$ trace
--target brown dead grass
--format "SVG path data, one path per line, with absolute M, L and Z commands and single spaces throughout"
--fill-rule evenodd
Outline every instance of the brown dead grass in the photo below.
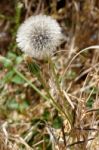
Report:
M 72 123 L 71 125 L 65 117 L 60 115 L 52 105 L 51 103 L 42 99 L 33 89 L 29 87 L 27 83 L 21 85 L 17 85 L 10 82 L 4 84 L 0 84 L 0 126 L 0 150 L 19 150 L 23 149 L 28 150 L 37 150 L 41 148 L 43 150 L 47 150 L 48 144 L 52 143 L 52 149 L 59 150 L 63 149 L 72 150 L 98 150 L 99 148 L 99 48 L 94 48 L 80 53 L 80 51 L 89 46 L 99 45 L 99 0 L 86 0 L 82 1 L 74 0 L 68 1 L 62 0 L 58 1 L 54 0 L 23 0 L 18 3 L 21 3 L 21 15 L 20 22 L 21 22 L 31 15 L 35 15 L 41 13 L 50 15 L 58 21 L 62 27 L 63 31 L 67 38 L 66 42 L 64 42 L 58 50 L 56 55 L 53 58 L 53 62 L 56 67 L 56 75 L 63 79 L 60 82 L 60 88 L 62 93 L 60 94 L 51 71 L 48 71 L 48 65 L 45 63 L 38 62 L 42 69 L 43 74 L 44 74 L 49 87 L 49 90 L 54 98 L 56 99 L 56 102 L 60 104 L 62 110 L 70 112 L 72 119 Z M 13 43 L 15 43 L 15 35 L 16 29 L 14 29 L 17 24 L 14 18 L 16 16 L 15 7 L 18 2 L 12 2 L 8 0 L 5 0 L 0 3 L 1 12 L 0 17 L 1 18 L 0 23 L 0 54 L 5 57 L 8 51 L 12 51 L 18 54 L 21 54 Z M 38 81 L 37 78 L 32 76 L 27 67 L 25 62 L 22 62 L 19 66 L 19 70 L 42 91 L 45 95 L 45 91 Z M 5 105 L 7 101 L 10 102 L 13 97 L 18 104 L 22 105 L 25 98 L 29 103 L 29 107 L 24 110 L 11 110 Z M 63 118 L 63 125 L 58 129 L 53 128 L 53 122 L 58 116 Z M 0 66 L 0 78 L 1 81 L 8 71 L 1 63 Z M 43 117 L 45 110 L 49 115 L 47 119 L 44 119 Z M 65 101 L 69 103 L 66 109 L 65 105 Z M 70 63 L 74 56 L 75 58 L 70 65 Z M 8 17 L 12 15 L 12 19 Z M 11 31 L 13 27 L 14 31 Z M 65 79 L 64 77 L 65 72 Z

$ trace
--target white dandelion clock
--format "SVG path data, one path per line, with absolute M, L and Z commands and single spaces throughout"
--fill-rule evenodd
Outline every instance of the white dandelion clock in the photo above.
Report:
M 36 15 L 38 16 L 33 16 L 27 19 L 19 28 L 17 33 L 17 37 L 16 40 L 19 48 L 24 52 L 30 56 L 37 59 L 44 59 L 49 56 L 53 54 L 53 53 L 56 49 L 61 43 L 63 36 L 62 31 L 61 33 L 61 28 L 57 22 L 57 21 L 53 19 L 49 16 L 43 15 Z

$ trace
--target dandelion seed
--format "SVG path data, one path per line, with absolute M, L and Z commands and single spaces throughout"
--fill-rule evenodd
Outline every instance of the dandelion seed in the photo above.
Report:
M 53 53 L 56 49 L 61 43 L 63 39 L 63 34 L 61 32 L 61 28 L 57 22 L 57 21 L 53 19 L 49 16 L 43 15 L 36 15 L 38 16 L 33 16 L 27 19 L 19 28 L 17 33 L 17 37 L 16 40 L 18 44 L 18 47 L 24 52 L 30 56 L 37 59 L 44 59 L 49 56 L 53 54 Z

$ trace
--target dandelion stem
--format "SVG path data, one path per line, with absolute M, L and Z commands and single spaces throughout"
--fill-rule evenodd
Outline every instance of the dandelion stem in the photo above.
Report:
M 49 97 L 48 97 L 41 93 L 41 91 L 30 81 L 20 72 L 15 68 L 14 69 L 15 73 L 17 74 L 23 79 L 36 91 L 43 99 L 47 100 L 51 99 L 56 109 L 63 115 L 64 114 L 60 109 L 58 105 L 57 107 L 57 104 L 51 96 L 47 89 L 46 90 L 47 93 Z M 43 81 L 43 83 L 44 83 L 44 82 Z
M 55 66 L 50 58 L 49 59 L 49 63 L 51 67 L 51 69 L 53 73 L 56 85 L 60 95 L 62 99 L 63 101 L 64 99 L 64 104 L 67 109 L 67 107 L 68 105 L 65 99 L 64 98 L 63 92 L 61 91 L 59 82 L 55 71 L 55 67 L 53 66 Z M 67 111 L 62 110 L 64 111 L 63 112 L 71 125 L 72 123 L 71 119 L 72 121 L 72 119 L 70 114 L 68 110 L 68 114 Z M 62 106 L 63 108 L 65 107 L 63 106 Z
M 34 84 L 30 81 L 20 72 L 15 68 L 14 69 L 15 73 L 17 74 L 29 84 L 40 96 L 46 100 L 49 100 L 49 98 L 43 94 L 41 92 Z

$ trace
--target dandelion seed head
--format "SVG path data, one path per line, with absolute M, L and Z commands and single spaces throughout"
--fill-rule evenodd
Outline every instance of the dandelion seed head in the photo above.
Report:
M 52 19 L 50 16 L 42 15 L 36 15 L 38 16 L 33 16 L 27 19 L 19 28 L 17 33 L 17 37 L 16 40 L 19 48 L 24 52 L 30 56 L 39 59 L 43 59 L 53 54 L 53 53 L 56 49 L 61 43 L 63 36 L 61 31 L 61 27 L 59 25 L 56 20 Z

